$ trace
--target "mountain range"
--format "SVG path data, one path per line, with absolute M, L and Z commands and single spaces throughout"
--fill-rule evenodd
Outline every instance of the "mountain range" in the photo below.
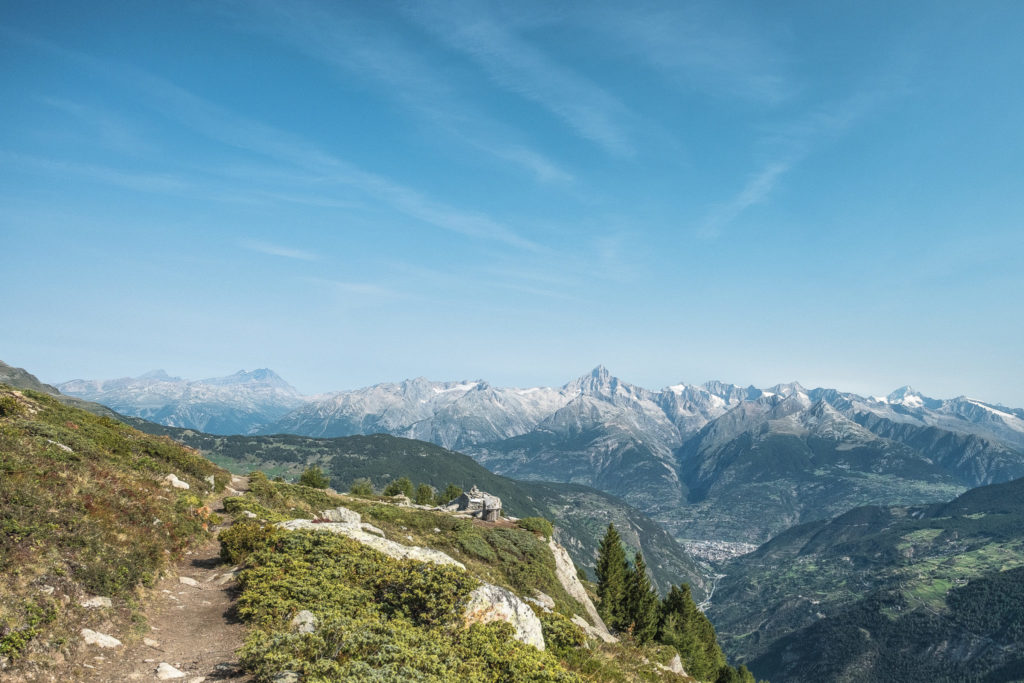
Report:
M 906 386 L 878 399 L 825 388 L 806 389 L 796 382 L 763 389 L 716 382 L 700 385 L 678 384 L 656 391 L 623 382 L 601 367 L 558 388 L 500 388 L 483 381 L 435 382 L 421 378 L 304 398 L 270 369 L 237 373 L 228 377 L 188 382 L 156 371 L 135 379 L 66 382 L 57 386 L 63 392 L 159 423 L 217 433 L 289 433 L 320 438 L 379 433 L 429 441 L 470 455 L 490 470 L 509 477 L 583 484 L 620 497 L 659 520 L 676 538 L 756 544 L 797 523 L 829 517 L 856 506 L 868 504 L 914 504 L 946 500 L 968 488 L 1024 476 L 1024 412 L 970 398 L 932 399 Z
M 271 370 L 260 369 L 249 372 L 241 370 L 230 376 L 192 381 L 170 376 L 162 370 L 154 370 L 138 377 L 106 380 L 75 380 L 63 383 L 56 387 L 62 394 L 100 403 L 122 414 L 138 417 L 162 424 L 221 434 L 249 433 L 256 426 L 276 420 L 306 403 L 306 398 Z

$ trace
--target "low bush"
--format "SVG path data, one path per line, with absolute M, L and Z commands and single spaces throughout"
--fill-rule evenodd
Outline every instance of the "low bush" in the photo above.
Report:
M 550 521 L 542 517 L 528 517 L 520 519 L 517 523 L 518 527 L 540 535 L 546 539 L 550 539 L 553 533 L 553 526 Z

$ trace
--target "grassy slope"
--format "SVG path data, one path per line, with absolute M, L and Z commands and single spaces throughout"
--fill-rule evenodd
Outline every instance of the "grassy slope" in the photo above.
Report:
M 290 435 L 258 436 L 218 436 L 137 421 L 140 429 L 168 435 L 198 450 L 218 464 L 243 474 L 257 468 L 264 473 L 294 478 L 308 466 L 316 463 L 329 473 L 333 486 L 344 491 L 355 478 L 369 477 L 379 491 L 394 478 L 408 475 L 415 483 L 425 482 L 441 490 L 449 481 L 465 489 L 475 485 L 502 498 L 504 509 L 513 516 L 543 516 L 553 520 L 559 528 L 558 539 L 569 551 L 574 561 L 593 575 L 595 550 L 609 522 L 614 522 L 627 545 L 644 553 L 656 584 L 664 594 L 671 584 L 689 583 L 698 602 L 706 595 L 707 583 L 701 570 L 683 548 L 648 517 L 612 496 L 584 486 L 515 481 L 492 473 L 468 456 L 425 442 L 380 434 L 323 439 Z
M 213 489 L 204 479 L 212 474 L 220 487 L 230 475 L 194 452 L 168 439 L 146 435 L 111 419 L 95 415 L 67 405 L 46 394 L 0 385 L 0 656 L 10 658 L 16 668 L 60 662 L 78 641 L 78 629 L 109 620 L 115 628 L 125 629 L 135 615 L 138 586 L 150 583 L 174 555 L 206 535 L 200 497 Z M 81 608 L 78 603 L 89 594 L 113 598 L 113 608 L 101 614 Z M 191 485 L 189 492 L 161 487 L 160 480 L 171 472 Z
M 1024 583 L 1013 578 L 1024 569 L 1024 480 L 972 489 L 950 503 L 914 508 L 860 507 L 834 519 L 797 526 L 727 566 L 727 574 L 710 613 L 730 654 L 752 662 L 756 671 L 783 680 L 843 680 L 844 676 L 900 681 L 962 679 L 1014 665 L 1014 655 L 1000 648 L 1019 645 L 1023 635 L 1012 625 L 1024 616 Z M 1020 607 L 990 622 L 976 620 L 968 606 L 975 594 Z

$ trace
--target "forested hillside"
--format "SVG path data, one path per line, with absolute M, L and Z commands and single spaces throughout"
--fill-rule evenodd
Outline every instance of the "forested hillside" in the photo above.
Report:
M 797 526 L 723 568 L 726 574 L 709 614 L 722 635 L 726 651 L 746 661 L 761 674 L 787 681 L 851 680 L 916 681 L 1017 680 L 1023 660 L 1018 648 L 1024 631 L 1024 484 L 1024 479 L 977 488 L 948 503 L 916 507 L 861 507 L 833 519 Z

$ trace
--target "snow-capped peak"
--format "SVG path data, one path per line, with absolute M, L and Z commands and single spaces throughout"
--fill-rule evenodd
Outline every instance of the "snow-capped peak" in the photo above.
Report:
M 907 407 L 918 408 L 925 406 L 925 397 L 908 385 L 899 388 L 890 393 L 886 398 L 886 402 L 890 404 L 902 405 Z

